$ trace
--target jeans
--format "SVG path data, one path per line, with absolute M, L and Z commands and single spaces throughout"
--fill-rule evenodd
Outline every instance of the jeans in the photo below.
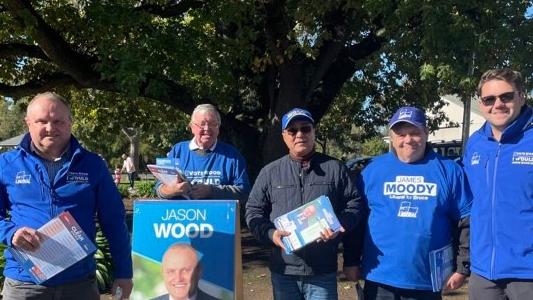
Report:
M 337 288 L 337 280 L 335 272 L 331 273 L 307 276 L 285 275 L 272 272 L 271 274 L 271 278 L 273 289 L 274 300 L 334 300 L 338 299 Z
M 364 287 L 364 299 L 367 300 L 441 300 L 442 298 L 440 292 L 434 292 L 430 290 L 425 290 L 405 289 L 394 287 L 371 281 L 367 280 L 366 279 Z
M 134 181 L 136 176 L 136 172 L 131 172 L 133 173 L 128 173 L 128 178 L 130 187 L 133 188 L 134 188 Z
M 2 294 L 4 300 L 97 300 L 100 298 L 98 289 L 95 277 L 54 287 L 48 287 L 27 282 L 23 282 L 9 278 L 5 278 Z

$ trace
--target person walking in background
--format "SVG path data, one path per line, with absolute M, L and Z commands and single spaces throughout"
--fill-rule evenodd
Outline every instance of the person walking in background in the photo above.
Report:
M 526 104 L 526 94 L 520 73 L 509 69 L 493 69 L 483 74 L 478 85 L 479 109 L 486 120 L 483 126 L 470 137 L 464 152 L 463 165 L 473 193 L 471 249 L 472 249 L 472 275 L 469 282 L 469 292 L 471 300 L 485 300 L 508 299 L 512 300 L 533 299 L 533 118 L 532 107 Z
M 122 292 L 121 299 L 127 299 L 132 289 L 132 263 L 129 233 L 125 221 L 125 209 L 120 195 L 102 159 L 96 154 L 88 151 L 81 146 L 75 137 L 71 135 L 72 121 L 71 112 L 64 99 L 55 93 L 46 92 L 35 96 L 28 105 L 25 120 L 29 132 L 25 135 L 18 148 L 0 155 L 0 241 L 7 246 L 32 252 L 39 248 L 44 237 L 36 230 L 63 212 L 68 210 L 89 238 L 95 243 L 96 227 L 95 219 L 97 219 L 109 244 L 112 258 L 114 282 L 112 288 L 113 295 L 119 287 Z M 46 299 L 71 300 L 98 300 L 99 294 L 96 279 L 96 265 L 94 256 L 90 255 L 43 283 L 38 285 L 33 278 L 12 255 L 10 251 L 5 251 L 4 283 L 2 293 L 4 300 Z
M 232 199 L 245 201 L 248 195 L 250 187 L 244 159 L 237 149 L 230 145 L 218 140 L 221 119 L 218 111 L 212 104 L 201 104 L 196 107 L 191 116 L 191 120 L 189 124 L 193 137 L 190 141 L 185 141 L 175 144 L 168 154 L 168 157 L 176 160 L 180 169 L 189 180 L 181 182 L 177 179 L 175 184 L 168 185 L 160 182 L 156 183 L 156 191 L 160 197 L 169 199 L 189 197 L 193 199 Z
M 322 231 L 319 242 L 310 244 L 290 254 L 285 253 L 282 238 L 290 233 L 275 229 L 274 219 L 324 195 L 328 196 L 344 230 L 343 240 L 352 238 L 352 230 L 363 223 L 366 213 L 365 207 L 361 200 L 344 164 L 335 159 L 315 151 L 315 136 L 314 119 L 307 110 L 296 108 L 284 114 L 282 121 L 282 137 L 289 150 L 289 154 L 267 165 L 260 171 L 246 204 L 246 221 L 253 236 L 263 243 L 272 247 L 270 267 L 274 299 L 279 300 L 305 299 L 310 300 L 326 300 L 337 299 L 337 255 L 339 240 L 337 236 L 338 232 L 334 233 L 329 228 Z M 345 251 L 344 260 L 345 265 L 355 264 L 350 258 Z
M 125 171 L 127 172 L 130 188 L 133 189 L 134 187 L 134 183 L 136 175 L 136 171 L 135 166 L 133 160 L 129 155 L 123 154 L 122 157 L 123 161 L 123 165 L 121 171 L 121 172 Z
M 439 249 L 451 244 L 457 250 L 455 271 L 444 285 L 448 289 L 456 289 L 462 286 L 469 272 L 468 244 L 469 240 L 469 216 L 472 203 L 471 195 L 462 169 L 457 163 L 436 153 L 427 145 L 428 132 L 424 111 L 414 107 L 402 107 L 394 114 L 389 123 L 389 133 L 393 151 L 374 158 L 361 174 L 359 185 L 370 210 L 363 246 L 362 263 L 362 273 L 365 279 L 364 296 L 366 300 L 382 299 L 417 300 L 441 299 L 441 292 L 433 292 L 429 259 L 430 251 Z M 359 268 L 351 267 L 344 270 L 347 278 L 354 281 L 359 280 Z M 350 244 L 346 244 L 347 251 L 352 249 Z M 351 251 L 359 252 L 358 248 Z

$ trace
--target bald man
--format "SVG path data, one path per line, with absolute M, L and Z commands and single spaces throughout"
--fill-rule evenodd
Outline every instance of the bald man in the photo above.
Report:
M 162 263 L 162 274 L 168 294 L 157 297 L 152 300 L 217 300 L 218 298 L 213 297 L 198 288 L 198 283 L 201 276 L 201 266 L 199 262 L 198 256 L 195 250 L 191 245 L 183 243 L 176 243 L 169 247 L 163 256 Z
M 90 239 L 95 242 L 96 229 L 95 218 L 97 218 L 110 245 L 114 268 L 114 281 L 112 290 L 113 294 L 119 286 L 122 290 L 122 299 L 128 298 L 132 288 L 132 275 L 131 252 L 128 230 L 125 223 L 125 212 L 121 197 L 103 161 L 98 155 L 83 148 L 71 134 L 72 122 L 71 112 L 64 98 L 54 93 L 48 92 L 35 96 L 28 105 L 25 121 L 29 132 L 16 149 L 0 155 L 0 241 L 8 246 L 32 252 L 38 250 L 43 238 L 36 230 L 55 217 L 66 211 L 70 212 Z M 38 284 L 30 274 L 25 270 L 7 250 L 5 256 L 6 261 L 4 271 L 5 279 L 2 294 L 4 300 L 46 299 L 73 300 L 98 300 L 99 295 L 95 274 L 96 265 L 93 255 L 89 256 L 43 283 Z

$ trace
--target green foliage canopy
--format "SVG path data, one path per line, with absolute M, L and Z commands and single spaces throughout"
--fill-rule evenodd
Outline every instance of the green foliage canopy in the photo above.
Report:
M 0 8 L 0 94 L 16 98 L 43 91 L 62 87 L 85 88 L 116 93 L 126 97 L 166 103 L 185 113 L 190 113 L 196 104 L 207 102 L 217 104 L 223 113 L 224 137 L 241 149 L 254 170 L 285 152 L 279 134 L 279 119 L 284 112 L 295 106 L 308 107 L 319 121 L 333 106 L 342 107 L 349 100 L 349 109 L 337 109 L 343 120 L 361 122 L 378 128 L 399 105 L 414 104 L 436 112 L 442 104 L 438 95 L 454 93 L 464 96 L 471 95 L 478 77 L 487 68 L 508 66 L 522 71 L 530 85 L 533 74 L 532 20 L 524 14 L 533 4 L 530 0 L 499 1 L 395 0 L 334 1 L 312 0 L 214 0 L 210 1 L 192 0 L 173 1 L 159 0 L 55 0 L 51 1 L 23 0 L 1 0 Z

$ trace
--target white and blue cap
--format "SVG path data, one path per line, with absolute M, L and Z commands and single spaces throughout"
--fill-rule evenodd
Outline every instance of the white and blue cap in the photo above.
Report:
M 420 128 L 426 128 L 426 117 L 424 111 L 418 108 L 414 107 L 400 107 L 392 117 L 389 122 L 389 130 L 395 125 L 401 122 L 406 122 Z
M 298 120 L 304 120 L 308 121 L 313 124 L 314 124 L 314 120 L 310 112 L 306 110 L 299 108 L 295 108 L 283 115 L 281 124 L 282 128 L 282 130 L 285 130 L 291 121 Z

